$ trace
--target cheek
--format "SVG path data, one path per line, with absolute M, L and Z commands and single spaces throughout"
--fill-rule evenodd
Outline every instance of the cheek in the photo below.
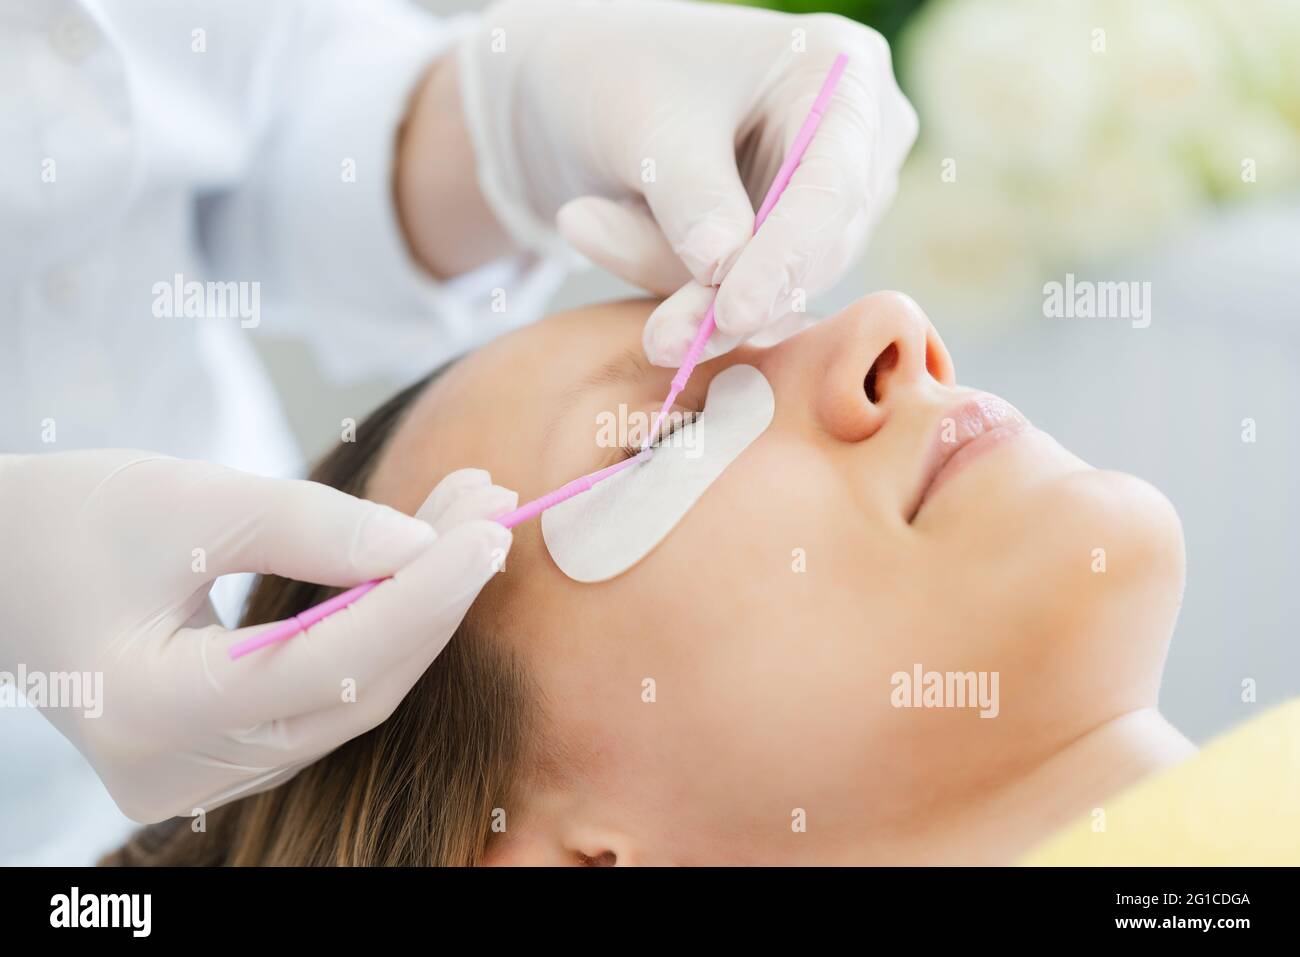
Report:
M 605 583 L 577 584 L 556 570 L 539 541 L 528 541 L 529 573 L 518 596 L 521 614 L 545 610 L 529 622 L 528 653 L 561 724 L 600 755 L 603 775 L 638 774 L 642 791 L 670 786 L 688 791 L 699 801 L 725 799 L 738 808 L 754 803 L 753 813 L 781 819 L 814 789 L 833 788 L 867 759 L 864 743 L 884 701 L 897 655 L 924 607 L 914 592 L 919 575 L 894 535 L 858 508 L 846 471 L 795 435 L 770 432 L 752 446 L 706 491 L 690 514 L 637 567 Z
M 847 669 L 861 674 L 872 669 L 872 659 L 917 629 L 930 596 L 922 585 L 926 577 L 914 542 L 860 507 L 851 484 L 858 476 L 795 436 L 770 433 L 749 449 L 703 498 L 696 509 L 632 575 L 650 591 L 649 623 L 668 613 L 680 616 L 682 631 L 708 645 L 696 651 L 716 672 L 751 673 L 753 683 L 788 679 L 797 672 L 804 688 L 833 684 L 833 677 Z
M 861 760 L 869 723 L 886 698 L 895 655 L 916 615 L 903 609 L 912 599 L 888 579 L 904 572 L 877 560 L 878 539 L 846 505 L 837 482 L 821 481 L 811 457 L 799 472 L 804 486 L 792 501 L 790 457 L 754 446 L 659 548 L 625 579 L 629 612 L 644 626 L 640 664 L 643 674 L 654 675 L 679 756 L 700 788 L 724 788 L 746 780 L 747 800 L 769 800 L 787 816 L 793 795 L 769 790 L 755 782 L 795 781 L 804 794 L 832 770 L 839 781 Z

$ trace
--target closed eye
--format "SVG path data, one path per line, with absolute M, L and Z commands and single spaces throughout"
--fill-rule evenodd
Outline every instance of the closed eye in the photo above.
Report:
M 661 430 L 656 438 L 651 444 L 651 448 L 657 448 L 671 436 L 682 429 L 694 423 L 699 418 L 700 412 L 694 411 L 679 415 L 670 415 L 670 427 Z M 627 459 L 639 454 L 641 448 L 628 445 L 621 448 L 622 458 Z

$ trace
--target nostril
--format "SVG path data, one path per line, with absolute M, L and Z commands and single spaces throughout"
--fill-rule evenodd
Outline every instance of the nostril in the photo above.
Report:
M 868 399 L 873 404 L 877 404 L 879 397 L 879 384 L 880 376 L 896 366 L 898 361 L 898 353 L 897 346 L 891 343 L 876 359 L 864 380 L 864 390 Z

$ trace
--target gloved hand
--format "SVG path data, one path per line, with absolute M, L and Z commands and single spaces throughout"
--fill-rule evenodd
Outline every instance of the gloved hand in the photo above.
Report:
M 265 479 L 198 461 L 178 460 L 135 451 L 109 450 L 33 456 L 0 456 L 0 671 L 102 672 L 102 715 L 88 718 L 82 708 L 52 707 L 42 711 L 86 756 L 125 815 L 143 823 L 204 810 L 282 782 L 306 764 L 384 720 L 442 649 L 512 543 L 511 533 L 486 517 L 515 506 L 516 494 L 493 485 L 483 470 L 454 471 L 437 486 L 415 518 L 313 482 Z M 218 624 L 207 597 L 218 576 L 247 570 L 343 587 L 394 574 L 352 606 L 282 644 L 231 662 L 227 647 L 264 626 L 229 632 Z M 344 702 L 344 679 L 355 681 L 355 701 Z
M 678 366 L 719 283 L 715 332 L 707 358 L 764 329 L 771 340 L 802 325 L 803 315 L 789 316 L 800 290 L 809 297 L 833 283 L 855 258 L 870 227 L 892 198 L 900 166 L 915 138 L 918 120 L 893 77 L 888 46 L 876 32 L 836 15 L 792 16 L 722 4 L 514 0 L 487 9 L 478 30 L 457 47 L 464 113 L 478 157 L 480 186 L 500 221 L 521 245 L 543 247 L 558 216 L 559 233 L 588 258 L 645 289 L 669 297 L 651 316 L 643 336 L 648 357 L 657 365 Z M 820 127 L 792 180 L 757 236 L 751 240 L 755 212 L 836 57 L 842 51 L 850 62 Z

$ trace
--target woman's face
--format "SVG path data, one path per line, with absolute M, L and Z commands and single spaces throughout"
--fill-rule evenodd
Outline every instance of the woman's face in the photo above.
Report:
M 951 358 L 923 312 L 905 295 L 870 295 L 775 348 L 738 350 L 698 366 L 679 405 L 698 411 L 713 377 L 733 363 L 753 364 L 769 381 L 775 396 L 775 418 L 648 557 L 620 577 L 596 585 L 572 582 L 550 561 L 537 521 L 517 528 L 506 569 L 489 585 L 473 614 L 525 660 L 542 694 L 548 773 L 528 788 L 495 852 L 498 860 L 572 861 L 580 855 L 623 863 L 820 862 L 863 860 L 884 833 L 905 835 L 1118 713 L 1152 705 L 1183 582 L 1179 521 L 1163 496 L 1133 477 L 1093 469 L 986 395 L 956 386 Z M 444 473 L 479 466 L 527 500 L 623 455 L 596 443 L 600 413 L 657 410 L 674 372 L 645 364 L 639 334 L 653 303 L 640 301 L 581 308 L 523 329 L 469 356 L 426 390 L 390 445 L 371 484 L 372 497 L 413 513 Z M 993 707 L 900 707 L 899 673 L 916 669 L 998 677 Z M 966 440 L 999 420 L 1010 425 L 976 442 Z

